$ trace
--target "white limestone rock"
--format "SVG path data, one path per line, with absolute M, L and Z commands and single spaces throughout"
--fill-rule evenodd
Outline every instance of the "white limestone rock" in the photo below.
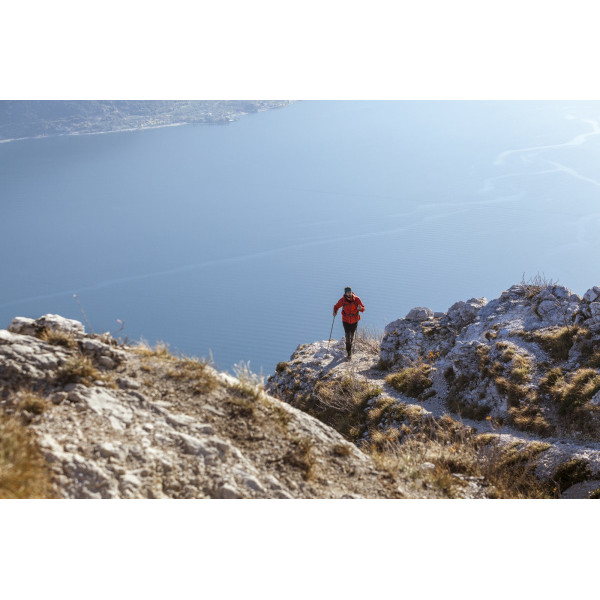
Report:
M 8 327 L 8 331 L 16 334 L 27 335 L 34 335 L 36 330 L 35 325 L 34 319 L 23 317 L 14 317 L 11 323 Z
M 599 286 L 595 286 L 586 291 L 582 299 L 589 303 L 597 301 L 600 297 L 600 288 Z
M 78 336 L 83 336 L 85 333 L 85 329 L 82 323 L 76 320 L 65 318 L 59 315 L 51 314 L 46 314 L 35 321 L 35 326 L 39 329 L 47 328 L 56 331 L 60 331 Z
M 434 313 L 431 309 L 424 307 L 415 307 L 409 311 L 405 318 L 406 320 L 410 321 L 421 322 L 430 319 L 434 318 Z
M 471 298 L 465 302 L 461 301 L 455 303 L 448 309 L 447 316 L 448 321 L 455 327 L 462 328 L 475 321 L 480 309 L 487 304 L 487 298 Z

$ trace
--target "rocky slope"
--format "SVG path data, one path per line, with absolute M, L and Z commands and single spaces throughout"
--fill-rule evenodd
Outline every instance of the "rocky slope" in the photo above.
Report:
M 81 323 L 54 315 L 33 319 L 15 318 L 7 330 L 0 330 L 0 497 L 137 498 L 595 498 L 600 497 L 600 288 L 593 287 L 581 298 L 560 285 L 519 284 L 489 303 L 484 297 L 456 303 L 444 314 L 419 307 L 387 326 L 382 339 L 359 334 L 352 361 L 346 361 L 343 340 L 299 346 L 288 362 L 281 362 L 263 389 L 257 377 L 241 367 L 236 377 L 216 371 L 200 359 L 173 356 L 165 347 L 121 346 L 109 334 L 87 335 Z
M 360 339 L 352 362 L 345 361 L 343 345 L 337 342 L 328 353 L 325 341 L 298 348 L 288 363 L 281 363 L 266 385 L 269 392 L 339 427 L 343 385 L 370 386 L 374 391 L 365 398 L 353 429 L 341 420 L 345 435 L 366 449 L 384 440 L 399 442 L 415 429 L 415 422 L 446 418 L 464 425 L 473 435 L 491 436 L 504 447 L 525 450 L 534 475 L 564 497 L 596 497 L 600 482 L 600 288 L 594 286 L 582 298 L 559 285 L 523 283 L 510 288 L 493 302 L 479 297 L 455 303 L 446 313 L 436 313 L 420 306 L 387 326 L 381 343 Z M 412 407 L 413 417 L 408 419 L 406 407 Z
M 172 356 L 165 348 L 121 347 L 108 335 L 86 335 L 82 323 L 51 314 L 34 320 L 16 317 L 7 330 L 0 331 L 0 497 L 54 496 L 68 498 L 390 498 L 402 496 L 386 474 L 378 470 L 370 459 L 335 431 L 319 421 L 262 392 L 251 374 L 242 372 L 239 379 L 217 372 L 200 360 Z M 39 482 L 33 487 L 26 487 L 28 478 Z M 22 446 L 29 444 L 32 451 L 24 454 Z

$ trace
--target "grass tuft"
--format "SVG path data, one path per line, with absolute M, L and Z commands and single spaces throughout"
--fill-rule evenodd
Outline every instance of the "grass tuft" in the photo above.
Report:
M 72 334 L 60 330 L 56 330 L 46 327 L 36 335 L 39 339 L 49 344 L 60 346 L 70 349 L 76 349 L 78 345 L 76 340 Z
M 132 349 L 139 355 L 146 358 L 156 358 L 166 360 L 176 360 L 177 358 L 169 349 L 169 345 L 163 342 L 159 342 L 153 347 L 149 346 L 146 342 L 142 341 Z
M 536 296 L 544 289 L 555 285 L 559 282 L 547 277 L 543 274 L 538 273 L 527 280 L 525 280 L 525 274 L 523 273 L 521 284 L 523 288 L 523 292 L 526 298 L 530 299 Z
M 559 495 L 570 487 L 576 484 L 592 478 L 592 474 L 588 462 L 582 459 L 573 459 L 565 463 L 560 464 L 555 471 L 552 478 L 557 488 L 556 493 Z
M 403 487 L 414 490 L 411 497 L 423 497 L 425 489 L 427 497 L 450 498 L 464 497 L 466 476 L 480 482 L 483 496 L 490 498 L 549 498 L 553 496 L 549 486 L 535 477 L 535 470 L 539 454 L 548 448 L 548 444 L 534 444 L 505 447 L 500 444 L 496 435 L 484 434 L 452 443 L 425 438 L 411 438 L 401 444 L 396 444 L 385 449 L 369 448 L 368 452 L 378 466 L 403 483 Z M 435 468 L 425 468 L 423 463 L 432 463 Z
M 578 335 L 586 332 L 576 325 L 571 326 L 556 327 L 541 331 L 523 331 L 519 332 L 520 336 L 527 341 L 532 341 L 536 343 L 555 360 L 562 361 L 567 360 L 571 349 Z
M 278 374 L 287 373 L 291 371 L 290 367 L 288 362 L 279 362 L 276 367 L 276 371 Z
M 217 381 L 207 362 L 196 358 L 181 358 L 176 361 L 171 368 L 167 369 L 167 376 L 173 379 L 187 382 L 191 390 L 196 394 L 207 394 L 212 391 L 217 387 Z
M 285 462 L 301 470 L 304 479 L 308 481 L 314 477 L 316 469 L 316 458 L 314 454 L 313 441 L 309 438 L 303 437 L 293 438 L 294 449 L 284 457 Z
M 228 386 L 230 393 L 227 400 L 241 409 L 243 415 L 248 417 L 253 416 L 258 403 L 265 397 L 263 389 L 263 378 L 250 370 L 249 363 L 242 362 L 234 365 L 234 370 L 237 380 L 237 382 Z
M 29 390 L 21 391 L 21 398 L 19 404 L 19 408 L 33 415 L 40 415 L 47 409 L 48 405 L 47 401 L 41 395 Z
M 428 376 L 432 370 L 432 366 L 425 363 L 420 363 L 413 367 L 408 367 L 397 373 L 389 375 L 384 380 L 396 390 L 410 397 L 416 398 L 429 388 L 431 387 L 432 383 Z
M 61 366 L 57 372 L 56 378 L 59 385 L 64 385 L 72 383 L 80 383 L 89 387 L 94 381 L 103 379 L 102 375 L 94 366 L 89 357 L 81 355 L 76 355 L 71 357 Z
M 347 444 L 336 444 L 332 449 L 332 453 L 336 456 L 341 457 L 345 457 L 350 455 L 351 453 L 351 447 Z
M 343 377 L 319 381 L 315 386 L 312 393 L 307 394 L 298 400 L 295 406 L 334 428 L 350 441 L 357 441 L 366 430 L 365 413 L 368 401 L 382 394 L 382 389 L 354 375 L 347 375 Z
M 51 479 L 50 472 L 30 431 L 16 419 L 0 413 L 0 498 L 9 499 L 55 498 L 56 494 Z
M 582 368 L 570 374 L 568 380 L 561 376 L 555 373 L 553 377 L 549 380 L 550 372 L 543 381 L 544 389 L 548 389 L 551 396 L 558 402 L 559 406 L 558 411 L 561 416 L 567 415 L 577 407 L 585 405 L 600 389 L 600 375 L 596 369 Z M 550 385 L 551 380 L 554 379 L 554 383 Z

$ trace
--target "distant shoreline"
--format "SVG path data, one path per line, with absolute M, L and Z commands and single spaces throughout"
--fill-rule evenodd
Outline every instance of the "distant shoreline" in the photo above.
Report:
M 76 131 L 65 133 L 53 133 L 45 135 L 30 136 L 18 138 L 14 138 L 0 139 L 0 144 L 27 140 L 44 139 L 58 137 L 94 135 L 102 135 L 115 133 L 141 131 L 146 130 L 158 129 L 170 127 L 177 127 L 189 125 L 226 125 L 238 119 L 232 119 L 225 122 L 216 121 L 214 122 L 188 122 L 168 123 L 157 125 L 134 127 L 119 129 L 115 129 L 104 131 Z
M 215 115 L 211 112 L 196 113 L 189 117 L 185 115 L 184 120 L 172 122 L 167 121 L 156 124 L 139 124 L 123 123 L 123 127 L 119 127 L 117 123 L 106 123 L 108 128 L 97 131 L 86 129 L 84 124 L 79 130 L 75 124 L 70 131 L 60 131 L 44 133 L 37 135 L 25 135 L 21 137 L 14 137 L 0 138 L 0 144 L 28 140 L 32 140 L 56 137 L 87 135 L 102 135 L 111 133 L 126 132 L 184 126 L 185 125 L 225 125 L 234 122 L 247 115 L 288 106 L 294 101 L 285 101 L 281 103 L 269 106 L 259 106 L 254 110 L 231 110 Z M 50 121 L 50 126 L 56 127 L 58 123 Z M 157 122 L 161 119 L 152 118 Z M 64 129 L 70 127 L 62 125 Z

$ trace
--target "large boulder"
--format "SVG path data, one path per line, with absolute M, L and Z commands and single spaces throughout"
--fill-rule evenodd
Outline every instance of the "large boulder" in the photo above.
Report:
M 424 307 L 415 307 L 409 311 L 405 318 L 405 319 L 409 321 L 420 322 L 430 319 L 434 317 L 434 313 L 431 309 Z
M 76 336 L 83 336 L 85 333 L 85 329 L 82 323 L 76 320 L 65 318 L 59 315 L 51 314 L 47 314 L 35 320 L 23 317 L 15 317 L 9 326 L 8 331 L 24 335 L 33 335 L 45 329 L 54 331 L 58 331 Z
M 600 297 L 600 287 L 596 286 L 595 286 L 586 291 L 586 292 L 583 297 L 583 300 L 589 303 L 597 301 Z

